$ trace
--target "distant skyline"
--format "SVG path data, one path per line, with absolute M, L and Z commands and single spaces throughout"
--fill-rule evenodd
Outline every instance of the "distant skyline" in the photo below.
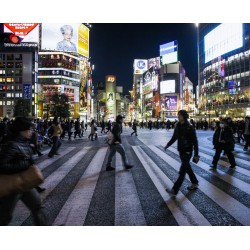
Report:
M 159 45 L 176 40 L 178 41 L 178 60 L 181 61 L 186 71 L 186 75 L 196 86 L 198 81 L 197 44 L 197 29 L 193 23 L 185 24 L 166 23 L 152 24 L 148 23 L 142 24 L 125 24 L 127 23 L 104 24 L 92 23 L 92 28 L 90 32 L 90 52 L 91 62 L 95 65 L 95 69 L 93 72 L 93 82 L 95 86 L 98 81 L 105 81 L 105 76 L 111 74 L 116 76 L 118 85 L 123 86 L 124 94 L 128 94 L 128 91 L 132 89 L 133 77 L 133 59 L 147 59 L 159 56 Z

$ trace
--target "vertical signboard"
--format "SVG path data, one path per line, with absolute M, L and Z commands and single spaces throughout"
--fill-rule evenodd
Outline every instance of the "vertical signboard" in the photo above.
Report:
M 32 84 L 23 84 L 23 88 L 22 93 L 23 91 L 22 95 L 23 93 L 23 99 L 26 99 L 31 100 L 32 98 Z

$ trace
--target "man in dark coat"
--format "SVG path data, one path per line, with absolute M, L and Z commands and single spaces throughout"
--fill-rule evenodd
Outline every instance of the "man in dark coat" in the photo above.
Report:
M 188 190 L 193 190 L 198 188 L 198 181 L 190 165 L 190 158 L 191 160 L 193 149 L 194 151 L 194 156 L 193 158 L 196 163 L 199 161 L 198 150 L 198 143 L 195 129 L 188 121 L 188 113 L 184 110 L 180 110 L 178 113 L 178 117 L 179 121 L 176 125 L 173 136 L 172 137 L 165 147 L 165 150 L 173 144 L 178 139 L 178 145 L 177 145 L 180 156 L 181 162 L 182 162 L 181 167 L 179 172 L 179 176 L 172 189 L 170 190 L 167 189 L 166 191 L 173 196 L 177 195 L 178 192 L 185 178 L 186 172 L 189 176 L 190 180 L 192 184 L 188 188 Z
M 213 137 L 213 144 L 216 151 L 213 160 L 211 168 L 215 170 L 217 168 L 217 164 L 219 160 L 222 151 L 224 150 L 224 151 L 228 158 L 231 165 L 230 168 L 233 169 L 236 167 L 236 164 L 234 156 L 232 152 L 234 149 L 234 140 L 233 133 L 232 129 L 228 126 L 228 122 L 227 119 L 222 119 L 220 123 L 220 126 L 216 129 L 214 134 Z

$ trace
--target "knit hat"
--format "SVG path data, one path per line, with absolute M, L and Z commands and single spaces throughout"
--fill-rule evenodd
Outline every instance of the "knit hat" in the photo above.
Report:
M 11 129 L 13 133 L 19 133 L 19 132 L 28 130 L 32 128 L 33 126 L 33 124 L 30 119 L 23 117 L 17 117 L 13 123 L 12 124 Z

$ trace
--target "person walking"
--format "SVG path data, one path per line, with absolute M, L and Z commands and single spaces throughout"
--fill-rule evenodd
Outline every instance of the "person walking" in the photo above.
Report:
M 94 119 L 91 121 L 90 128 L 91 126 L 91 131 L 88 137 L 89 140 L 91 137 L 91 141 L 94 141 L 93 138 L 95 135 L 95 140 L 97 140 L 97 132 L 96 134 L 97 128 L 95 124 L 95 120 Z
M 32 130 L 33 128 L 31 137 L 29 143 L 29 144 L 34 154 L 36 154 L 37 153 L 39 157 L 43 155 L 38 148 L 38 133 L 36 129 L 37 128 L 37 124 L 35 123 L 33 123 Z
M 137 123 L 135 119 L 132 126 L 133 132 L 131 133 L 131 137 L 134 133 L 137 137 L 138 136 L 137 133 Z
M 101 133 L 104 132 L 105 134 L 105 123 L 103 119 L 101 123 L 101 129 L 102 127 Z
M 78 117 L 74 124 L 75 131 L 74 134 L 74 140 L 78 134 L 79 138 L 81 138 L 81 135 L 80 122 Z
M 0 168 L 0 174 L 11 175 L 20 174 L 34 165 L 34 161 L 32 158 L 32 151 L 29 145 L 29 140 L 32 134 L 32 123 L 29 119 L 22 117 L 16 118 L 11 127 L 11 136 L 8 141 L 3 148 L 0 153 L 0 159 L 1 163 Z M 42 205 L 40 196 L 36 189 L 33 188 L 23 192 L 17 192 L 0 198 L 0 226 L 8 225 L 11 221 L 13 212 L 15 208 L 18 201 L 21 200 L 28 208 L 31 212 L 34 220 L 35 225 L 44 226 L 48 225 L 47 218 L 44 209 Z
M 52 135 L 53 145 L 48 155 L 49 158 L 53 158 L 55 154 L 56 155 L 59 155 L 58 151 L 61 145 L 61 141 L 59 139 L 60 136 L 63 131 L 62 130 L 61 126 L 57 117 L 55 117 L 52 124 Z
M 249 146 L 250 146 L 250 117 L 248 116 L 246 116 L 245 119 L 245 123 L 243 129 L 243 134 L 245 142 L 244 151 L 247 151 Z
M 117 152 L 121 155 L 124 167 L 128 170 L 134 167 L 128 163 L 128 161 L 124 148 L 122 144 L 121 137 L 122 129 L 123 117 L 120 115 L 119 114 L 116 118 L 116 122 L 112 129 L 113 139 L 111 143 L 109 144 L 110 148 L 106 169 L 106 171 L 110 171 L 115 170 L 115 168 L 111 166 L 112 159 L 116 152 Z
M 232 152 L 234 149 L 234 138 L 232 129 L 228 126 L 228 122 L 227 119 L 222 119 L 220 122 L 220 126 L 216 128 L 216 129 L 213 136 L 213 144 L 216 151 L 215 150 L 215 155 L 214 155 L 211 168 L 214 170 L 216 170 L 219 159 L 222 151 L 224 150 L 224 151 L 228 158 L 231 165 L 230 168 L 233 169 L 236 167 L 236 164 L 234 156 Z
M 198 181 L 190 165 L 190 160 L 194 149 L 194 155 L 193 160 L 196 164 L 199 160 L 198 149 L 198 143 L 195 129 L 188 121 L 188 114 L 186 110 L 180 110 L 178 113 L 178 117 L 179 121 L 176 125 L 173 135 L 171 139 L 164 148 L 165 150 L 173 144 L 178 139 L 178 149 L 181 161 L 181 165 L 178 178 L 171 190 L 166 189 L 167 192 L 173 196 L 176 196 L 185 178 L 186 172 L 189 177 L 192 184 L 188 186 L 188 190 L 194 190 L 198 188 Z

